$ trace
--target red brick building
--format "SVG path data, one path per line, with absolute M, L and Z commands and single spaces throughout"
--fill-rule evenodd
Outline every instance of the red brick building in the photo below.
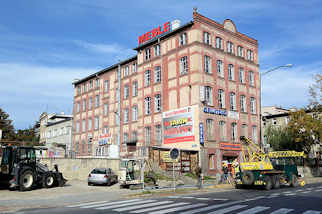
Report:
M 175 20 L 172 24 L 167 23 L 141 36 L 139 46 L 135 48 L 137 55 L 87 77 L 74 83 L 75 87 L 74 106 L 74 133 L 73 140 L 75 152 L 80 156 L 114 156 L 117 152 L 118 133 L 120 133 L 120 157 L 136 157 L 143 156 L 151 158 L 162 166 L 167 167 L 167 152 L 169 148 L 176 147 L 180 149 L 180 158 L 177 168 L 183 171 L 190 171 L 199 163 L 207 174 L 215 174 L 221 171 L 221 160 L 231 161 L 240 155 L 241 146 L 239 142 L 239 136 L 244 135 L 252 138 L 257 143 L 259 138 L 259 116 L 260 86 L 258 68 L 258 45 L 257 41 L 237 31 L 235 24 L 229 19 L 220 24 L 194 11 L 192 21 L 181 26 Z M 120 112 L 118 112 L 117 88 L 120 88 Z M 121 80 L 117 79 L 119 67 L 121 72 Z M 116 125 L 120 114 L 120 126 Z

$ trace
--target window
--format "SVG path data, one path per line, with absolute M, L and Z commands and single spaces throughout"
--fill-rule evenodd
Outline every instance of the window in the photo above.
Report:
M 239 70 L 239 79 L 240 83 L 245 83 L 245 74 L 244 69 L 240 67 Z
M 214 154 L 210 154 L 209 157 L 209 169 L 215 169 L 215 155 Z
M 89 88 L 92 89 L 93 87 L 93 80 L 90 80 L 89 84 Z
M 135 141 L 137 141 L 137 133 L 138 132 L 134 131 L 132 133 L 132 139 Z
M 212 119 L 208 119 L 207 118 L 206 123 L 207 139 L 210 140 L 212 140 L 214 136 L 214 130 L 213 121 Z
M 247 112 L 246 105 L 246 97 L 243 95 L 241 95 L 240 98 L 240 108 L 241 112 Z
M 228 67 L 228 76 L 229 80 L 230 80 L 234 81 L 235 79 L 234 70 L 234 66 L 231 64 L 229 64 Z
M 219 121 L 219 126 L 220 140 L 226 140 L 226 125 L 225 121 Z
M 188 67 L 187 56 L 185 56 L 181 58 L 180 61 L 180 74 L 183 75 L 181 74 L 186 74 L 188 71 Z
M 149 86 L 151 83 L 151 72 L 152 71 L 148 70 L 146 71 L 145 72 L 145 86 Z
M 99 95 L 96 95 L 95 98 L 95 107 L 99 107 L 100 103 L 98 102 L 100 102 L 100 98 Z
M 249 80 L 249 84 L 252 86 L 256 85 L 254 83 L 254 73 L 251 71 L 248 72 Z
M 161 125 L 156 125 L 155 128 L 155 140 L 156 144 L 161 145 L 162 141 L 162 132 Z
M 138 115 L 138 107 L 137 106 L 133 106 L 132 109 L 132 121 L 137 121 Z
M 158 65 L 155 69 L 154 82 L 157 83 L 161 82 L 161 67 L 159 66 Z
M 252 126 L 252 139 L 255 144 L 259 143 L 257 141 L 257 127 L 256 126 Z
M 225 108 L 225 95 L 224 90 L 220 89 L 218 91 L 218 107 L 222 109 Z
M 106 102 L 104 105 L 104 116 L 107 116 L 109 111 L 109 106 Z
M 91 110 L 93 105 L 93 100 L 91 96 L 89 99 L 89 110 Z
M 187 42 L 186 37 L 186 33 L 182 33 L 179 38 L 179 45 L 181 46 L 186 44 Z
M 252 50 L 247 50 L 247 59 L 251 61 L 254 61 L 254 54 Z
M 82 140 L 82 153 L 85 153 L 85 144 L 86 146 L 85 140 Z
M 204 68 L 205 72 L 211 74 L 212 73 L 211 68 L 211 60 L 210 56 L 205 55 L 204 58 Z
M 231 126 L 231 139 L 234 143 L 237 139 L 237 123 L 232 123 Z
M 83 93 L 86 93 L 87 89 L 86 84 L 85 82 L 83 85 Z
M 138 95 L 138 82 L 136 81 L 134 81 L 132 85 L 132 95 L 133 97 Z
M 154 52 L 155 56 L 159 56 L 160 54 L 160 45 L 158 44 L 159 45 L 155 45 L 154 48 Z
M 92 153 L 92 143 L 90 142 L 88 142 L 88 155 L 91 155 Z
M 51 138 L 51 131 L 48 131 L 47 134 L 47 138 Z
M 77 95 L 80 95 L 81 93 L 81 86 L 78 86 L 77 89 Z
M 106 134 L 108 133 L 108 128 L 109 127 L 105 126 L 104 127 L 103 133 Z
M 147 146 L 151 145 L 151 127 L 145 127 L 145 144 L 146 146 L 149 145 Z
M 105 80 L 104 84 L 104 88 L 105 92 L 108 92 L 110 87 L 109 82 L 109 80 Z
M 76 154 L 80 153 L 79 152 L 79 142 L 74 143 L 76 144 L 75 149 Z
M 132 73 L 136 73 L 137 71 L 137 65 L 138 64 L 134 63 L 132 65 Z
M 88 120 L 88 130 L 91 131 L 92 129 L 92 119 L 90 117 Z
M 97 116 L 96 115 L 95 120 L 94 129 L 97 130 L 99 129 L 99 117 Z
M 124 99 L 127 99 L 129 96 L 129 85 L 125 85 L 124 88 Z
M 127 146 L 126 142 L 128 142 L 128 133 L 124 133 L 123 136 L 122 150 L 123 152 L 127 152 Z
M 151 55 L 150 50 L 148 47 L 146 50 L 145 48 L 145 58 L 146 62 L 148 60 L 150 60 Z
M 161 96 L 162 95 L 158 94 L 156 95 L 155 96 L 155 112 L 160 112 L 161 110 Z
M 128 76 L 129 74 L 129 66 L 126 66 L 124 70 L 124 77 Z
M 96 79 L 96 88 L 99 88 L 100 86 L 100 79 Z
M 216 37 L 216 48 L 222 49 L 222 39 L 220 37 Z
M 86 111 L 86 100 L 83 100 L 83 104 L 82 109 L 84 111 Z
M 205 86 L 205 100 L 208 105 L 213 105 L 213 98 L 212 87 L 208 86 Z
M 250 110 L 252 114 L 256 114 L 256 101 L 254 97 L 251 97 L 250 100 Z
M 76 112 L 79 113 L 80 111 L 80 102 L 77 102 L 76 107 Z
M 224 77 L 223 66 L 223 62 L 221 60 L 217 60 L 217 72 L 219 77 Z
M 129 119 L 129 109 L 127 108 L 125 109 L 124 110 L 124 123 L 128 123 Z
M 80 124 L 78 120 L 76 123 L 76 133 L 79 133 L 80 131 Z M 53 135 L 54 137 L 54 134 Z
M 145 100 L 145 114 L 147 115 L 151 113 L 151 98 L 150 97 L 146 97 Z
M 243 57 L 243 47 L 239 46 L 237 48 L 237 52 L 238 56 Z
M 86 120 L 84 118 L 82 121 L 82 132 L 85 132 L 86 130 L 86 126 L 85 123 L 86 125 Z
M 227 43 L 227 52 L 233 54 L 234 53 L 233 48 L 233 43 L 229 41 Z
M 246 124 L 242 124 L 241 131 L 241 135 L 247 137 L 248 137 L 248 128 Z
M 210 45 L 210 34 L 208 32 L 204 32 L 204 43 Z
M 230 95 L 230 110 L 232 111 L 236 111 L 236 96 L 234 92 L 231 92 Z

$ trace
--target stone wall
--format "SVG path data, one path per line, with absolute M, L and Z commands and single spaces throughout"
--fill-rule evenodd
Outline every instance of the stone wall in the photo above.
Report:
M 50 170 L 54 169 L 54 164 L 57 164 L 58 166 L 59 171 L 63 173 L 64 178 L 71 180 L 77 179 L 78 180 L 87 180 L 88 176 L 92 169 L 97 168 L 110 168 L 117 174 L 119 174 L 119 159 L 96 158 L 78 158 L 74 159 L 64 158 L 44 158 L 39 161 L 43 164 L 47 164 Z

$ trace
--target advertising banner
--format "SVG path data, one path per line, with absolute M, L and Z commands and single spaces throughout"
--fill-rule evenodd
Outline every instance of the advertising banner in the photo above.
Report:
M 99 136 L 99 145 L 101 146 L 109 144 L 112 144 L 112 135 L 109 133 L 105 134 L 103 134 Z
M 164 144 L 169 144 L 187 142 L 195 141 L 194 128 L 194 111 L 193 107 L 189 106 L 190 107 L 186 107 L 166 112 L 163 113 L 163 117 L 164 137 Z

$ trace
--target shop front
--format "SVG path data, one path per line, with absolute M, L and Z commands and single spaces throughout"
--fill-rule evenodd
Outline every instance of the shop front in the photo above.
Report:
M 219 144 L 220 148 L 221 158 L 221 162 L 222 166 L 224 165 L 228 166 L 229 171 L 231 171 L 231 168 L 233 161 L 237 159 L 238 162 L 239 160 L 240 153 L 242 148 L 240 143 L 225 143 L 223 142 Z

